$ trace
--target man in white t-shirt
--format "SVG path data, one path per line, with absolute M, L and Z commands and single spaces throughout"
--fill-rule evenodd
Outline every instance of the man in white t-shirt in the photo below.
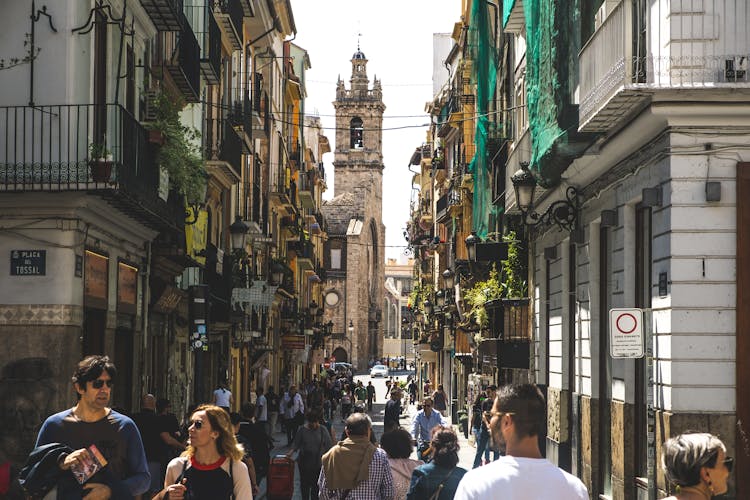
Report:
M 589 500 L 587 489 L 578 478 L 564 471 L 542 457 L 537 438 L 544 433 L 546 416 L 546 401 L 537 386 L 529 384 L 504 386 L 499 390 L 492 410 L 489 415 L 491 432 L 495 442 L 505 447 L 506 455 L 487 465 L 471 470 L 463 476 L 455 495 L 455 500 L 465 500 L 502 498 L 512 500 Z
M 266 434 L 271 437 L 270 426 L 268 420 L 268 409 L 267 400 L 265 396 L 262 388 L 258 388 L 256 392 L 257 396 L 255 404 L 256 404 L 256 419 L 258 423 L 262 424 Z
M 232 394 L 226 387 L 226 383 L 223 381 L 218 384 L 217 389 L 213 393 L 213 404 L 222 408 L 229 412 L 233 401 Z

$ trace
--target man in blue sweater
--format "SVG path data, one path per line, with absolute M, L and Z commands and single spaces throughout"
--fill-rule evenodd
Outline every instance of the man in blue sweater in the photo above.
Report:
M 72 378 L 74 388 L 77 392 L 78 402 L 76 406 L 48 417 L 41 428 L 36 443 L 36 447 L 50 443 L 64 444 L 75 450 L 58 461 L 58 466 L 63 471 L 68 471 L 75 466 L 85 466 L 89 459 L 89 447 L 94 444 L 107 461 L 107 465 L 88 480 L 82 487 L 87 491 L 86 500 L 113 498 L 132 498 L 149 490 L 150 478 L 140 433 L 132 420 L 108 407 L 116 372 L 115 366 L 108 356 L 87 356 L 79 362 Z

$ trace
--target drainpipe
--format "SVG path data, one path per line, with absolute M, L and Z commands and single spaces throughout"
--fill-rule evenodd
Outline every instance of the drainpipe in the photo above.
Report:
M 146 355 L 148 344 L 148 323 L 150 296 L 150 274 L 152 251 L 151 243 L 149 240 L 146 244 L 146 265 L 143 277 L 142 327 L 142 338 L 141 365 L 141 382 L 144 390 L 148 390 L 148 374 L 146 359 Z

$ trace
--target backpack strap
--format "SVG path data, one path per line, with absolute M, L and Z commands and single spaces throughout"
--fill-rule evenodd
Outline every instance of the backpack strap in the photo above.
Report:
M 232 491 L 230 495 L 230 500 L 234 500 L 235 496 L 234 492 L 235 488 L 233 472 L 233 460 L 230 458 L 229 470 L 231 483 L 232 485 Z

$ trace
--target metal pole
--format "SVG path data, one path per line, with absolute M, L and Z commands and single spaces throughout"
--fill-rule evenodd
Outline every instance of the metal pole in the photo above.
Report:
M 647 381 L 646 392 L 647 455 L 648 500 L 656 500 L 656 493 L 657 489 L 656 480 L 656 449 L 655 428 L 656 422 L 654 404 L 653 338 L 652 323 L 652 309 L 643 309 L 644 318 L 645 353 L 646 359 Z

